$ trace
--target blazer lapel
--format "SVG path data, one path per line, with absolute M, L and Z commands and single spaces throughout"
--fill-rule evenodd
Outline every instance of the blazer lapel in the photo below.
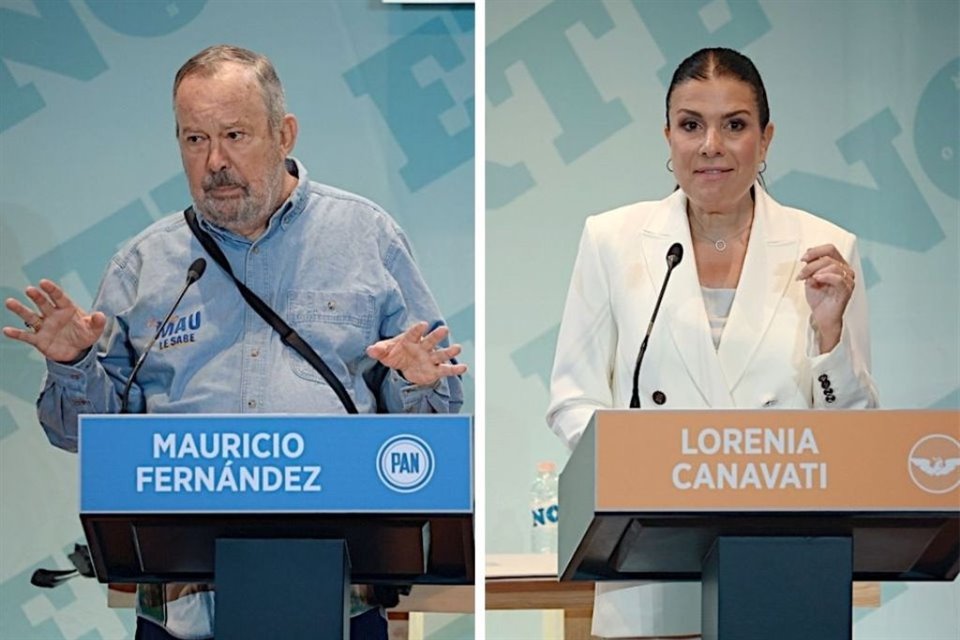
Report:
M 798 264 L 797 244 L 799 235 L 792 218 L 784 211 L 757 185 L 754 221 L 748 247 L 733 304 L 717 352 L 722 370 L 730 390 L 735 388 L 765 335 L 789 284 L 795 275 Z
M 733 401 L 713 344 L 701 292 L 686 213 L 686 198 L 679 190 L 665 201 L 665 208 L 658 220 L 642 230 L 641 244 L 654 295 L 658 294 L 667 271 L 666 254 L 672 243 L 680 242 L 684 250 L 683 259 L 673 272 L 662 303 L 651 340 L 664 339 L 668 330 L 689 376 L 694 382 L 703 396 L 706 406 L 721 408 L 733 407 Z M 647 319 L 638 319 L 643 324 Z

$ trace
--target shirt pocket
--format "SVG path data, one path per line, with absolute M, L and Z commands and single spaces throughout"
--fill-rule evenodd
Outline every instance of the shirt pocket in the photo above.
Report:
M 365 349 L 376 340 L 376 304 L 374 296 L 358 292 L 302 290 L 289 290 L 286 294 L 286 321 L 317 353 L 344 384 L 349 386 L 360 362 L 366 356 Z M 320 383 L 324 378 L 306 360 L 290 347 L 284 346 L 284 355 L 291 368 L 299 377 Z

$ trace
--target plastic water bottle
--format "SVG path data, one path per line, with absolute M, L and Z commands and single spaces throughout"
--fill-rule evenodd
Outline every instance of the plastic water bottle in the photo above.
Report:
M 555 462 L 545 461 L 537 464 L 537 474 L 531 489 L 531 515 L 532 519 L 531 538 L 532 552 L 537 553 L 556 553 L 558 537 L 558 481 Z

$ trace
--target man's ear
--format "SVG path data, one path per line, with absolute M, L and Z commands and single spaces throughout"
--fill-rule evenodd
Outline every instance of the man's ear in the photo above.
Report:
M 286 114 L 283 119 L 280 126 L 280 142 L 285 156 L 289 155 L 294 148 L 298 132 L 298 123 L 296 117 L 292 114 Z

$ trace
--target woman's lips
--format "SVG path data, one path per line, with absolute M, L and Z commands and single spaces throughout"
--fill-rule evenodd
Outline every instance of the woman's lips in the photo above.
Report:
M 694 175 L 707 179 L 720 179 L 724 177 L 729 173 L 733 171 L 732 169 L 722 168 L 708 168 L 706 169 L 698 169 L 694 171 Z

